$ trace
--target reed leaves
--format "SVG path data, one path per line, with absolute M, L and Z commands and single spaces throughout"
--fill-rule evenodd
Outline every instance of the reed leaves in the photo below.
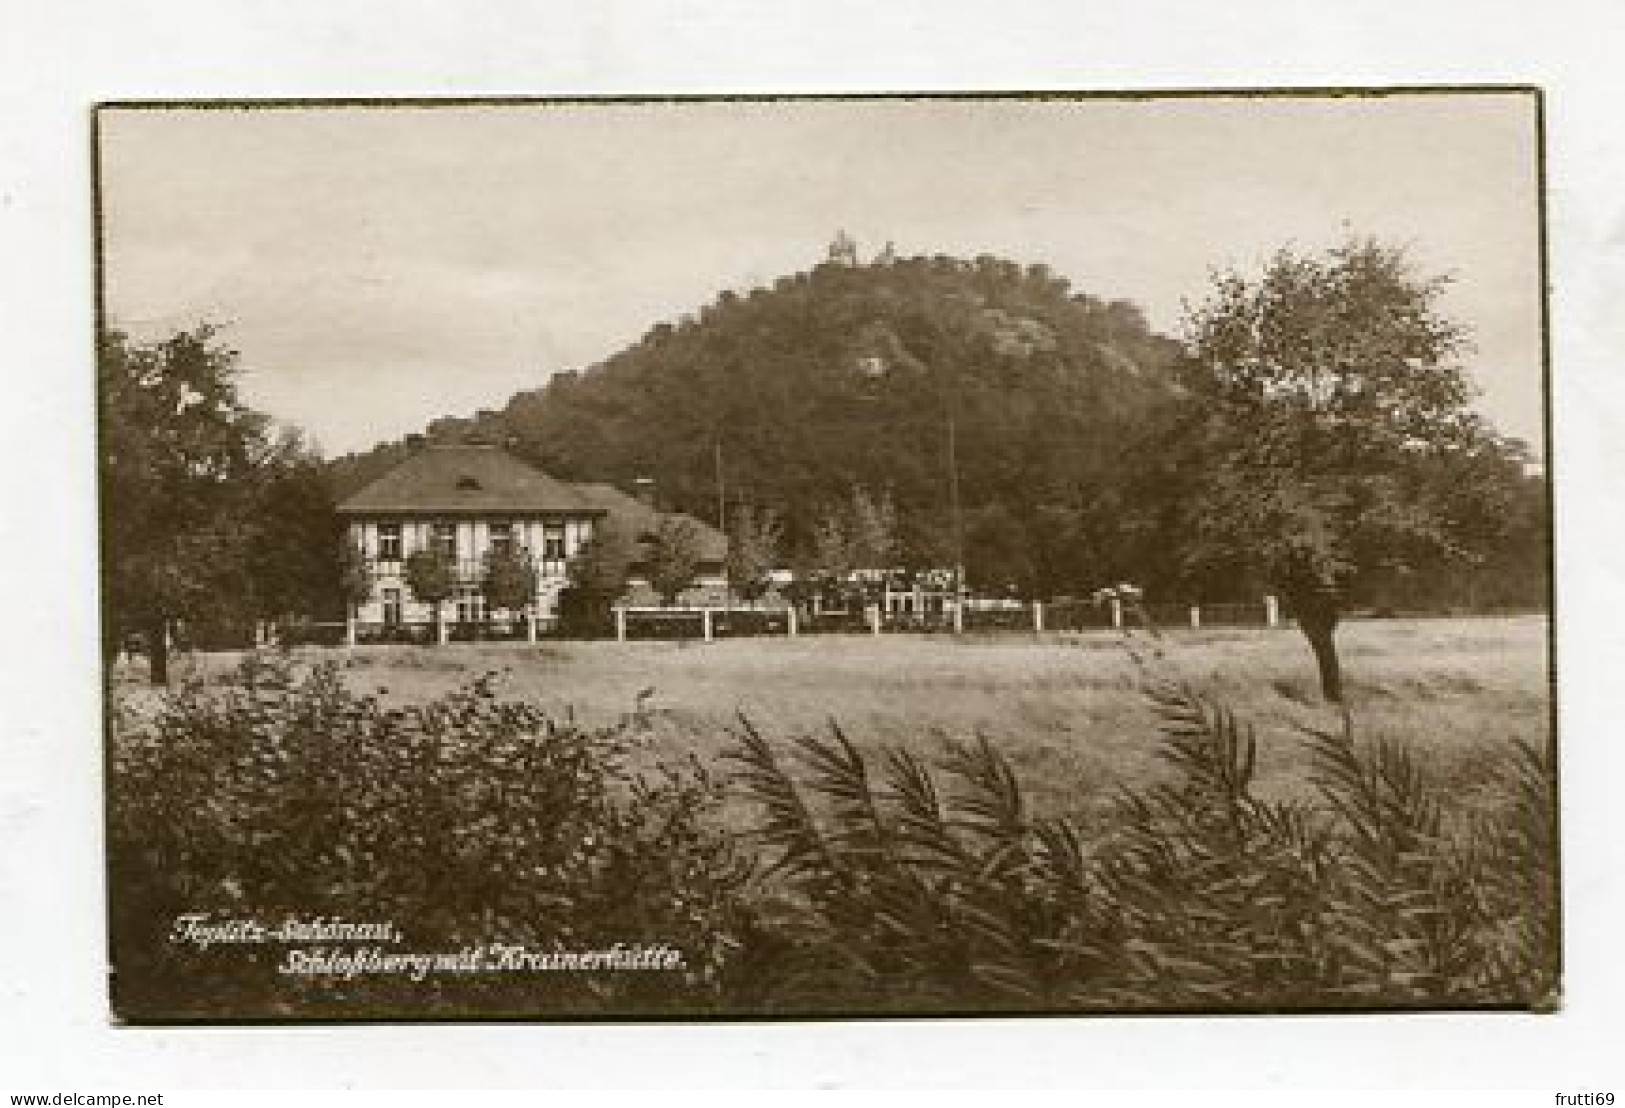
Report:
M 1228 707 L 1187 683 L 1153 681 L 1145 689 L 1160 719 L 1165 780 L 1118 794 L 1107 828 L 1087 838 L 1073 822 L 1033 816 L 1011 764 L 985 735 L 966 743 L 943 738 L 932 760 L 899 748 L 865 754 L 834 724 L 827 737 L 799 736 L 781 752 L 743 719 L 732 757 L 744 792 L 760 806 L 759 842 L 771 857 L 794 963 L 819 971 L 788 974 L 769 1002 L 783 1008 L 1246 1010 L 1551 1003 L 1556 989 L 1556 850 L 1550 755 L 1521 745 L 1509 756 L 1492 814 L 1465 817 L 1408 748 L 1389 739 L 1359 739 L 1350 727 L 1306 735 L 1314 799 L 1290 802 L 1258 796 L 1259 736 Z

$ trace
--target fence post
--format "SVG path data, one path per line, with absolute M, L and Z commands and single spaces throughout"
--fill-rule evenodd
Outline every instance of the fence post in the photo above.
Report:
M 1033 619 L 1034 631 L 1041 634 L 1044 630 L 1044 606 L 1042 601 L 1033 601 Z
M 952 603 L 952 620 L 953 630 L 955 634 L 961 634 L 964 630 L 964 612 L 962 599 L 955 599 Z
M 1123 625 L 1123 612 L 1121 600 L 1114 596 L 1109 599 L 1109 606 L 1111 623 L 1113 630 L 1120 630 Z
M 878 605 L 870 604 L 867 608 L 867 613 L 871 631 L 875 635 L 881 634 L 881 624 L 880 609 Z
M 1266 625 L 1271 628 L 1279 626 L 1279 607 L 1277 597 L 1271 594 L 1264 597 Z
M 528 606 L 525 614 L 527 642 L 533 644 L 537 642 L 537 626 L 538 614 L 534 602 Z
M 357 643 L 357 632 L 356 619 L 353 611 L 349 611 L 346 616 L 345 631 L 345 645 L 348 647 L 354 647 Z
M 437 603 L 436 610 L 436 630 L 437 644 L 444 647 L 449 641 L 449 623 L 444 617 L 444 613 Z
M 714 634 L 713 629 L 713 610 L 710 608 L 705 608 L 701 610 L 702 620 L 702 632 L 704 641 L 708 642 L 713 641 Z
M 1192 629 L 1199 629 L 1201 625 L 1201 615 L 1199 606 L 1193 605 L 1189 609 L 1189 621 Z
M 789 637 L 796 637 L 798 633 L 798 608 L 793 604 L 787 608 L 787 633 Z
M 627 635 L 627 617 L 625 608 L 617 606 L 614 610 L 615 620 L 616 638 L 618 642 L 625 642 Z

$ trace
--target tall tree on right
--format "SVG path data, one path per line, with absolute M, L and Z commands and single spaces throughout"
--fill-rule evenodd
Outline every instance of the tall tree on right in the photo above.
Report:
M 1403 249 L 1358 236 L 1320 255 L 1281 249 L 1257 276 L 1219 273 L 1206 300 L 1187 312 L 1189 411 L 1176 436 L 1178 517 L 1184 526 L 1181 561 L 1193 579 L 1243 575 L 1281 592 L 1314 653 L 1325 699 L 1342 702 L 1344 690 L 1334 631 L 1363 579 L 1443 558 L 1477 559 L 1488 538 L 1481 528 L 1460 527 L 1462 498 L 1477 493 L 1439 481 L 1440 473 L 1463 472 L 1460 459 L 1501 443 L 1467 407 L 1473 395 L 1458 359 L 1470 348 L 1464 326 L 1441 313 L 1439 301 L 1449 278 L 1420 274 Z

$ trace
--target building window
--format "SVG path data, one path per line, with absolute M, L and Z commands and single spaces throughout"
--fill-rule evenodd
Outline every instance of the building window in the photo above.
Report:
M 400 523 L 380 523 L 378 527 L 378 559 L 382 562 L 399 562 L 402 555 L 402 532 Z
M 457 622 L 462 623 L 475 623 L 483 621 L 485 616 L 484 598 L 477 586 L 460 586 L 457 591 L 456 600 Z
M 550 561 L 560 561 L 566 558 L 565 547 L 565 532 L 562 524 L 546 524 L 543 531 L 543 559 Z
M 399 625 L 402 621 L 402 609 L 401 590 L 397 588 L 384 588 L 382 592 L 382 602 L 383 620 L 386 625 Z
M 510 522 L 492 522 L 489 527 L 489 546 L 494 553 L 506 554 L 512 551 L 513 545 L 513 528 Z
M 436 548 L 447 558 L 453 560 L 457 559 L 456 525 L 449 523 L 435 523 L 433 527 L 433 542 Z

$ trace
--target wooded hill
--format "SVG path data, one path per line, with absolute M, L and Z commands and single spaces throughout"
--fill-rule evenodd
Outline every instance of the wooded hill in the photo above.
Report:
M 1127 448 L 1172 394 L 1178 343 L 1152 332 L 1136 305 L 1079 292 L 1047 267 L 991 258 L 881 256 L 862 264 L 843 236 L 822 264 L 744 294 L 726 291 L 691 315 L 655 325 L 634 345 L 585 370 L 558 373 L 537 389 L 516 394 L 502 409 L 436 420 L 424 430 L 433 441 L 456 441 L 476 436 L 501 442 L 559 478 L 628 484 L 637 476 L 654 476 L 664 504 L 714 521 L 718 512 L 718 449 L 729 503 L 772 507 L 782 514 L 790 553 L 804 549 L 817 518 L 860 488 L 892 500 L 902 522 L 904 555 L 921 563 L 944 557 L 949 500 L 949 422 L 955 426 L 960 493 L 970 525 L 1005 537 L 1040 512 L 1064 514 L 1064 533 L 1108 516 Z M 399 461 L 408 447 L 399 441 L 331 463 L 340 497 Z M 1075 533 L 1057 543 L 1076 548 Z M 1054 517 L 1042 530 L 1058 534 Z

